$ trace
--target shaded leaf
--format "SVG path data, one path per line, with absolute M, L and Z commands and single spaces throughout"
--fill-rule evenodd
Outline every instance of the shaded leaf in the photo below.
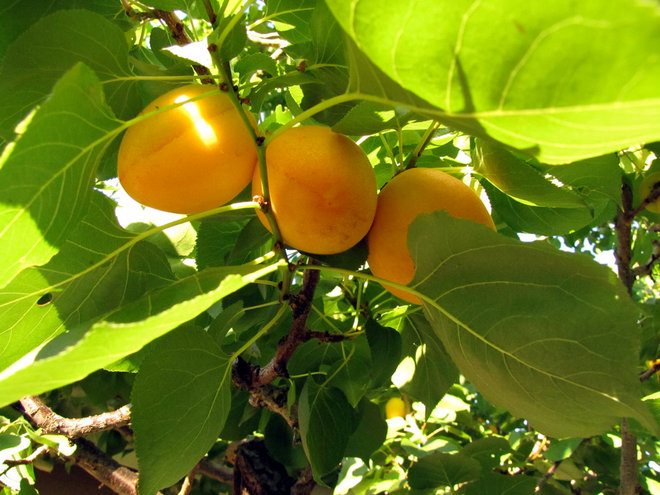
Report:
M 573 232 L 589 225 L 595 220 L 592 213 L 588 207 L 574 208 L 557 208 L 528 205 L 520 202 L 503 193 L 489 183 L 485 181 L 483 184 L 493 209 L 493 215 L 501 218 L 513 229 L 517 232 L 533 233 L 539 235 L 560 235 Z
M 311 465 L 314 476 L 317 482 L 337 468 L 342 458 L 350 436 L 354 429 L 353 418 L 353 411 L 342 392 L 335 388 L 316 384 L 313 378 L 308 378 L 305 383 L 299 399 L 299 415 L 300 431 L 303 447 Z
M 491 473 L 486 473 L 475 482 L 466 484 L 457 493 L 464 495 L 528 495 L 534 492 L 537 484 L 537 480 L 531 477 L 522 475 L 513 476 Z
M 357 426 L 349 439 L 344 455 L 344 457 L 357 457 L 366 462 L 374 452 L 382 446 L 386 439 L 388 427 L 380 408 L 375 404 L 364 397 L 360 403 L 358 409 L 359 416 Z
M 500 466 L 502 456 L 511 453 L 511 448 L 507 439 L 503 437 L 491 436 L 474 440 L 463 447 L 460 451 L 460 455 L 468 456 L 478 461 L 484 471 L 492 470 Z
M 405 325 L 402 333 L 403 351 L 406 356 L 396 372 L 394 383 L 412 398 L 425 404 L 427 412 L 431 412 L 450 387 L 458 378 L 458 371 L 443 344 L 431 327 L 423 314 L 413 313 L 405 317 Z
M 459 454 L 450 454 L 439 452 L 422 457 L 419 461 L 412 465 L 408 472 L 408 482 L 413 489 L 433 488 L 447 486 L 453 486 L 457 484 L 473 481 L 479 477 L 481 470 L 481 465 L 475 460 L 467 456 Z
M 0 70 L 0 108 L 4 109 L 0 117 L 0 136 L 12 140 L 15 125 L 24 118 L 33 107 L 41 103 L 51 92 L 58 79 L 78 63 L 83 63 L 93 70 L 99 79 L 107 82 L 100 93 L 104 91 L 108 102 L 115 114 L 122 118 L 132 117 L 141 107 L 134 80 L 119 80 L 132 75 L 128 62 L 128 47 L 123 31 L 101 15 L 88 10 L 60 10 L 39 20 L 17 38 L 8 49 Z M 61 133 L 67 130 L 67 125 L 62 123 Z M 72 104 L 71 109 L 75 109 L 80 105 Z
M 139 483 L 140 493 L 155 494 L 158 490 L 172 485 L 185 476 L 214 444 L 229 414 L 231 401 L 231 362 L 211 336 L 204 331 L 193 327 L 183 327 L 166 335 L 155 344 L 141 366 L 134 385 L 131 400 L 132 404 L 131 425 L 135 432 L 138 461 L 140 472 Z
M 366 322 L 366 333 L 371 353 L 371 359 L 373 363 L 378 363 L 378 366 L 374 366 L 371 371 L 371 387 L 389 387 L 391 383 L 391 378 L 401 360 L 402 350 L 402 339 L 400 334 L 394 328 L 381 326 L 375 321 L 371 319 Z
M 646 427 L 655 430 L 657 426 L 640 400 L 640 386 L 636 374 L 640 335 L 636 322 L 638 312 L 613 272 L 586 256 L 557 251 L 542 244 L 525 244 L 502 236 L 476 223 L 451 217 L 443 211 L 430 215 L 420 215 L 409 228 L 409 247 L 418 268 L 413 285 L 429 298 L 424 304 L 425 312 L 433 329 L 460 370 L 491 403 L 508 409 L 513 415 L 527 419 L 534 427 L 547 434 L 558 437 L 597 435 L 605 431 L 622 416 L 638 418 Z
M 579 195 L 565 188 L 560 187 L 552 183 L 552 177 L 547 177 L 524 160 L 499 146 L 480 140 L 476 144 L 474 165 L 478 172 L 505 194 L 519 201 L 527 202 L 531 205 L 558 208 L 587 208 L 586 203 Z
M 370 384 L 370 372 L 373 365 L 370 351 L 367 339 L 365 335 L 361 335 L 354 339 L 333 344 L 330 344 L 340 348 L 341 354 L 339 360 L 335 362 L 328 372 L 329 380 L 327 384 L 336 387 L 342 391 L 350 404 L 355 408 L 364 395 Z

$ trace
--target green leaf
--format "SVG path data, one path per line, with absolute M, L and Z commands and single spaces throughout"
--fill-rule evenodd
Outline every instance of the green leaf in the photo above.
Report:
M 418 489 L 433 488 L 447 486 L 451 487 L 458 484 L 473 481 L 478 478 L 481 472 L 481 465 L 475 460 L 467 456 L 459 454 L 449 454 L 440 452 L 436 452 L 422 458 L 410 467 L 408 474 L 408 481 L 411 488 Z
M 354 457 L 361 458 L 366 463 L 373 453 L 381 447 L 386 440 L 388 427 L 381 411 L 380 407 L 363 397 L 360 403 L 358 409 L 359 416 L 357 426 L 349 439 L 344 455 L 344 457 Z
M 403 349 L 406 356 L 397 369 L 392 381 L 412 398 L 425 404 L 426 410 L 430 413 L 451 386 L 458 378 L 458 371 L 443 344 L 422 314 L 418 313 L 413 313 L 406 316 L 402 337 Z
M 24 270 L 0 292 L 0 369 L 5 369 L 37 348 L 56 335 L 83 325 L 90 325 L 101 317 L 140 297 L 146 292 L 171 281 L 173 276 L 165 256 L 152 243 L 141 241 L 133 234 L 119 227 L 114 216 L 114 203 L 99 192 L 95 192 L 86 214 L 72 232 L 60 251 L 45 265 Z
M 245 23 L 245 15 L 241 12 L 233 16 L 222 19 L 215 30 L 208 38 L 208 42 L 217 44 L 218 50 L 218 55 L 221 61 L 228 62 L 240 54 L 244 47 L 247 41 L 247 37 Z
M 89 204 L 95 170 L 108 133 L 118 126 L 104 102 L 100 82 L 88 67 L 78 64 L 65 74 L 55 87 L 52 94 L 33 117 L 26 131 L 17 142 L 0 171 L 0 288 L 4 286 L 23 269 L 47 262 L 59 249 L 69 233 L 82 218 Z
M 464 495 L 528 495 L 534 492 L 538 480 L 528 476 L 520 475 L 511 476 L 502 474 L 490 473 L 486 473 L 475 482 L 466 484 L 457 493 Z
M 593 222 L 594 218 L 590 209 L 586 207 L 576 208 L 557 208 L 533 206 L 519 202 L 503 193 L 487 182 L 482 182 L 492 206 L 494 217 L 500 217 L 513 229 L 517 232 L 525 232 L 540 235 L 560 235 L 570 233 L 585 227 Z
M 506 438 L 495 436 L 490 436 L 471 441 L 460 450 L 460 455 L 468 456 L 478 461 L 484 471 L 490 471 L 501 466 L 501 458 L 506 455 L 511 453 L 511 448 Z
M 140 473 L 139 482 L 140 493 L 148 495 L 172 485 L 185 476 L 214 444 L 228 417 L 231 401 L 231 362 L 209 334 L 198 328 L 185 326 L 166 335 L 155 343 L 149 355 L 143 362 L 136 378 L 131 397 L 132 407 L 131 422 L 136 438 L 136 451 Z
M 0 373 L 0 405 L 8 404 L 26 395 L 38 394 L 73 382 L 104 366 L 139 350 L 146 344 L 195 317 L 222 298 L 267 274 L 277 270 L 278 263 L 266 266 L 226 267 L 206 270 L 153 291 L 118 309 L 104 320 L 89 327 L 82 325 L 62 334 Z
M 605 5 L 599 0 L 586 0 L 578 3 L 566 0 L 539 5 L 530 10 L 525 0 L 403 0 L 384 8 L 379 0 L 327 0 L 335 17 L 361 50 L 390 78 L 428 103 L 417 109 L 434 116 L 447 125 L 479 137 L 489 137 L 531 154 L 546 163 L 565 163 L 622 149 L 635 144 L 656 140 L 660 135 L 660 65 L 648 62 L 660 56 L 660 47 L 655 42 L 660 34 L 660 18 L 657 3 L 628 0 L 612 0 Z M 623 84 L 613 74 L 633 74 Z
M 314 476 L 317 482 L 337 468 L 342 458 L 350 436 L 354 429 L 353 411 L 343 393 L 338 389 L 323 385 L 319 386 L 312 378 L 307 378 L 299 399 L 299 417 L 300 431 L 303 447 L 311 465 Z
M 371 361 L 379 366 L 373 366 L 371 370 L 371 386 L 375 388 L 380 387 L 389 387 L 391 383 L 391 378 L 401 360 L 402 350 L 402 339 L 400 334 L 393 328 L 382 326 L 375 321 L 371 319 L 366 322 L 366 333 L 371 353 Z
M 370 372 L 373 365 L 371 358 L 371 354 L 366 336 L 361 335 L 354 339 L 331 344 L 340 348 L 341 356 L 328 371 L 329 379 L 326 384 L 339 388 L 345 395 L 352 407 L 356 407 L 368 389 L 370 382 Z
M 142 106 L 134 82 L 130 80 L 119 80 L 132 75 L 128 63 L 128 46 L 123 31 L 99 14 L 86 10 L 61 10 L 40 19 L 16 39 L 9 48 L 0 69 L 0 108 L 4 109 L 0 117 L 0 136 L 9 140 L 13 139 L 15 125 L 50 94 L 59 78 L 80 61 L 92 69 L 100 80 L 106 82 L 103 87 L 109 104 L 120 118 L 133 117 Z M 68 138 L 63 142 L 69 142 L 77 133 L 68 127 L 69 123 L 63 120 L 59 134 Z M 81 96 L 73 94 L 71 100 L 70 111 L 76 109 L 88 99 L 75 100 Z M 93 127 L 90 122 L 90 128 L 82 136 L 87 136 Z M 103 91 L 93 96 L 98 100 Z M 70 137 L 63 132 L 68 130 L 72 133 Z M 63 119 L 68 116 L 64 114 L 57 117 Z
M 15 0 L 0 9 L 0 25 L 4 26 L 0 33 L 0 62 L 11 42 L 30 26 L 41 18 L 57 10 L 65 9 L 84 8 L 100 13 L 109 18 L 113 18 L 123 9 L 115 0 Z
M 428 297 L 423 306 L 429 322 L 460 370 L 490 402 L 509 410 L 512 415 L 527 419 L 534 427 L 551 436 L 560 437 L 597 435 L 607 430 L 623 416 L 635 417 L 653 432 L 657 426 L 641 401 L 637 368 L 640 340 L 636 308 L 612 271 L 586 256 L 557 251 L 541 243 L 525 244 L 502 236 L 476 223 L 451 217 L 443 211 L 430 215 L 420 215 L 409 228 L 409 247 L 418 268 L 412 285 Z
M 586 208 L 586 203 L 578 194 L 554 184 L 538 170 L 524 160 L 499 146 L 480 140 L 476 144 L 474 163 L 476 170 L 505 194 L 519 201 L 528 203 L 533 206 L 540 206 L 558 208 Z

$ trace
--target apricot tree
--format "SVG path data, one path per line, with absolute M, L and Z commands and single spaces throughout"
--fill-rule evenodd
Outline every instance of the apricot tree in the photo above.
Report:
M 120 494 L 297 493 L 541 494 L 660 493 L 659 295 L 660 101 L 660 6 L 653 0 L 561 1 L 531 4 L 518 0 L 266 0 L 15 0 L 0 7 L 0 449 L 1 495 L 49 493 L 55 466 L 70 465 Z M 420 177 L 389 201 L 386 195 L 407 177 Z M 83 485 L 71 473 L 71 494 Z M 392 208 L 379 216 L 381 199 Z

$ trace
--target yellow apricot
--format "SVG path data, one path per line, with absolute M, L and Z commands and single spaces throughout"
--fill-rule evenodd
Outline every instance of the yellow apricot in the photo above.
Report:
M 377 210 L 372 227 L 367 237 L 369 250 L 368 263 L 373 274 L 380 278 L 405 285 L 412 281 L 416 269 L 408 249 L 407 240 L 409 226 L 419 214 L 445 210 L 452 216 L 476 221 L 494 229 L 494 224 L 487 209 L 473 190 L 458 179 L 438 169 L 420 168 L 412 168 L 398 174 L 383 187 L 379 195 Z M 421 299 L 405 291 L 386 285 L 386 289 L 408 302 L 421 304 Z
M 405 417 L 407 413 L 407 407 L 406 403 L 402 398 L 398 397 L 392 397 L 386 402 L 385 407 L 385 415 L 387 419 L 391 419 L 397 417 Z
M 298 250 L 314 254 L 333 254 L 345 251 L 355 245 L 367 234 L 375 214 L 377 198 L 377 185 L 374 171 L 364 151 L 348 137 L 334 132 L 326 127 L 312 125 L 292 128 L 278 136 L 266 147 L 266 158 L 270 201 L 269 206 L 275 217 L 284 243 Z M 262 195 L 260 175 L 257 166 L 252 187 L 253 195 Z M 270 226 L 264 214 L 258 211 L 259 217 L 264 226 L 270 230 Z
M 660 182 L 660 172 L 653 172 L 646 176 L 642 181 L 640 188 L 640 199 L 643 200 L 648 197 L 652 190 L 655 184 Z M 652 212 L 656 213 L 660 213 L 660 196 L 657 200 L 647 205 L 646 209 Z
M 117 168 L 120 182 L 130 196 L 143 205 L 170 212 L 190 214 L 205 211 L 222 205 L 230 201 L 249 184 L 257 161 L 257 155 L 254 140 L 236 108 L 226 93 L 212 93 L 207 96 L 146 118 L 132 126 L 125 133 L 119 149 Z M 141 115 L 215 91 L 216 87 L 193 84 L 175 89 L 157 98 L 142 111 Z M 250 114 L 251 125 L 256 128 L 256 123 Z

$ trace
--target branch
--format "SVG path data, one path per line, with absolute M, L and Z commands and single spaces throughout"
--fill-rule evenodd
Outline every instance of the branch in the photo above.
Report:
M 311 334 L 305 325 L 311 309 L 313 297 L 321 274 L 318 270 L 308 270 L 304 272 L 302 288 L 298 294 L 289 296 L 289 303 L 292 310 L 294 319 L 289 332 L 285 338 L 279 342 L 275 355 L 268 364 L 261 368 L 252 365 L 242 360 L 237 360 L 234 366 L 233 380 L 236 385 L 245 390 L 252 390 L 270 383 L 277 378 L 288 376 L 287 363 L 299 345 L 311 339 Z
M 121 465 L 90 442 L 80 437 L 82 435 L 127 425 L 130 418 L 130 406 L 125 406 L 115 411 L 85 418 L 73 419 L 64 418 L 55 413 L 36 396 L 24 397 L 19 402 L 24 414 L 35 427 L 42 429 L 45 433 L 62 434 L 73 440 L 77 448 L 71 456 L 64 456 L 74 462 L 94 477 L 117 493 L 123 495 L 137 495 L 137 489 L 138 477 L 137 473 Z
M 137 473 L 120 464 L 95 446 L 94 444 L 84 439 L 81 438 L 75 441 L 77 447 L 75 453 L 70 457 L 75 463 L 104 484 L 120 495 L 137 495 L 138 475 Z
M 615 228 L 617 239 L 617 243 L 615 249 L 615 254 L 617 265 L 619 278 L 623 283 L 629 294 L 632 294 L 632 287 L 634 282 L 635 276 L 631 266 L 631 254 L 632 236 L 631 227 L 634 216 L 631 216 L 632 209 L 632 191 L 629 185 L 624 183 L 622 187 L 622 204 L 623 208 L 618 210 L 615 220 Z
M 622 209 L 618 209 L 615 221 L 615 228 L 617 240 L 615 253 L 619 277 L 628 292 L 632 297 L 632 289 L 635 278 L 635 274 L 631 266 L 632 224 L 636 210 L 632 205 L 633 194 L 630 186 L 624 182 L 622 186 Z M 621 425 L 621 438 L 622 442 L 621 449 L 619 495 L 634 495 L 637 491 L 638 484 L 637 461 L 637 438 L 630 432 L 630 428 L 626 418 L 622 418 Z
M 21 407 L 27 416 L 46 434 L 63 434 L 72 440 L 92 433 L 125 426 L 130 423 L 130 405 L 126 405 L 114 411 L 88 417 L 72 419 L 63 417 L 55 413 L 36 396 L 30 396 L 20 400 Z

